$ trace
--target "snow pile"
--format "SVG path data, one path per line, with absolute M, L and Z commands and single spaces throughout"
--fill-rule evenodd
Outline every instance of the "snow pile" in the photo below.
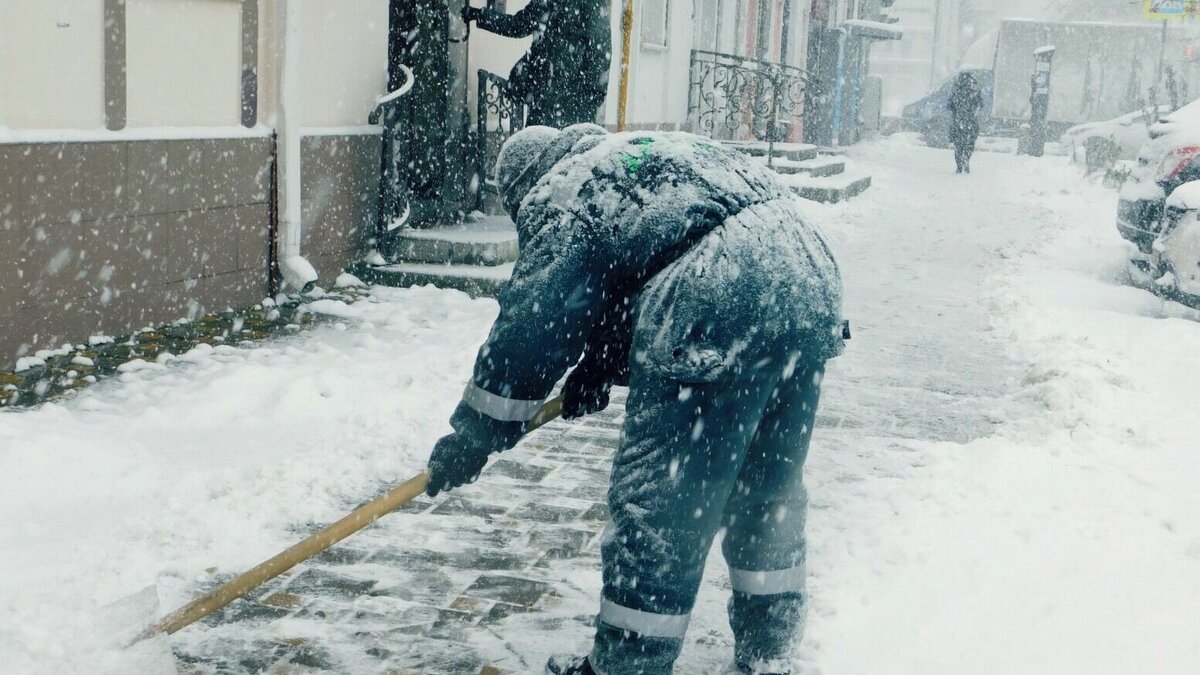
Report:
M 10 515 L 0 533 L 0 660 L 6 673 L 98 672 L 74 642 L 95 622 L 99 606 L 157 582 L 165 610 L 182 604 L 201 579 L 240 572 L 296 541 L 295 524 L 330 522 L 352 507 L 422 469 L 433 440 L 450 429 L 446 421 L 470 373 L 471 357 L 497 314 L 494 301 L 474 301 L 455 291 L 374 289 L 373 300 L 350 305 L 322 299 L 310 307 L 356 324 L 356 331 L 329 325 L 291 338 L 245 349 L 199 346 L 167 367 L 145 363 L 82 393 L 79 399 L 20 413 L 0 413 L 0 511 Z
M 1113 232 L 1114 205 L 1110 194 L 1095 185 L 1079 184 L 1047 202 L 1051 215 L 1036 246 L 1021 257 L 995 293 L 997 325 L 1026 369 L 1016 398 L 1030 410 L 1028 418 L 1012 420 L 998 438 L 979 444 L 981 464 L 958 478 L 962 490 L 970 491 L 984 482 L 1007 484 L 1019 508 L 994 513 L 993 527 L 1010 529 L 1011 545 L 993 553 L 1006 556 L 1016 578 L 1022 566 L 1036 577 L 1013 620 L 1012 636 L 1059 647 L 1060 655 L 1035 672 L 1190 673 L 1200 669 L 1200 459 L 1200 427 L 1193 412 L 1200 397 L 1200 328 L 1197 313 L 1123 284 L 1127 248 Z
M 1029 675 L 1149 673 L 1179 675 L 1200 672 L 1200 428 L 1193 411 L 1200 398 L 1200 326 L 1195 313 L 1122 284 L 1126 248 L 1114 230 L 1115 194 L 1075 177 L 1063 159 L 979 155 L 972 176 L 956 181 L 949 153 L 886 142 L 851 151 L 874 170 L 877 184 L 868 199 L 824 210 L 825 221 L 847 278 L 847 314 L 858 326 L 848 352 L 831 367 L 807 475 L 812 503 L 809 523 L 811 608 L 801 673 Z M 966 442 L 935 441 L 960 435 L 964 418 L 993 423 Z M 720 630 L 719 622 L 700 618 L 692 624 Z

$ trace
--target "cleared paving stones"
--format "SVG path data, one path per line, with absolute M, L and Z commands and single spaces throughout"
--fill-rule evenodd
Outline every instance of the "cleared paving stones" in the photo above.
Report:
M 508 637 L 534 629 L 552 635 L 568 625 L 585 631 L 592 621 L 592 615 L 564 616 L 555 610 L 565 597 L 579 597 L 581 591 L 568 579 L 581 570 L 599 577 L 599 539 L 608 516 L 606 500 L 608 469 L 624 415 L 624 396 L 617 396 L 608 412 L 581 421 L 552 423 L 491 464 L 477 484 L 435 500 L 422 498 L 306 564 L 173 638 L 182 673 L 193 675 L 246 673 L 291 674 L 324 672 L 408 674 L 459 673 L 499 675 L 539 671 L 542 664 L 530 664 L 509 642 Z M 297 539 L 319 529 L 318 523 L 294 527 Z M 194 588 L 197 594 L 211 589 L 215 582 Z

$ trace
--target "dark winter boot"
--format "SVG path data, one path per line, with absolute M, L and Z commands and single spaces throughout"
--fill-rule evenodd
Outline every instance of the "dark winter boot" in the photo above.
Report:
M 548 660 L 545 673 L 548 675 L 597 675 L 591 667 L 586 656 L 554 655 Z

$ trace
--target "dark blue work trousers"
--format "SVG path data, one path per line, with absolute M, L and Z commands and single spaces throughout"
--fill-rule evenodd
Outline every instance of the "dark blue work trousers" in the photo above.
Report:
M 724 529 L 723 554 L 729 566 L 733 592 L 728 606 L 737 662 L 752 669 L 776 668 L 786 661 L 802 633 L 805 614 L 805 516 L 807 500 L 801 477 L 813 429 L 825 363 L 785 354 L 754 359 L 751 365 L 711 383 L 687 383 L 666 379 L 649 368 L 633 367 L 621 444 L 614 460 L 609 497 L 611 522 L 602 543 L 604 591 L 590 663 L 600 675 L 669 674 L 681 648 L 709 550 L 718 531 Z

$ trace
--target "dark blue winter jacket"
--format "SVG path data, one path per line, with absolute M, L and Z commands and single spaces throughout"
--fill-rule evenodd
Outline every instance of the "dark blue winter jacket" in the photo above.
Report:
M 588 343 L 611 331 L 629 303 L 633 366 L 678 382 L 718 382 L 766 356 L 822 361 L 841 353 L 841 283 L 838 268 L 821 232 L 805 220 L 802 203 L 770 168 L 715 142 L 685 133 L 628 133 L 609 135 L 593 124 L 568 128 L 509 193 L 520 199 L 517 226 L 521 251 L 511 279 L 499 294 L 500 314 L 478 356 L 473 378 L 450 423 L 466 442 L 493 452 L 513 446 L 564 372 L 578 361 Z

